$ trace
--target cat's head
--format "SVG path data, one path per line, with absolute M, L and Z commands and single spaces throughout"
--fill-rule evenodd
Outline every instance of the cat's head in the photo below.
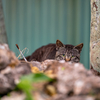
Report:
M 57 49 L 55 57 L 56 60 L 64 60 L 68 62 L 69 61 L 78 63 L 80 60 L 80 53 L 83 47 L 83 43 L 80 44 L 76 46 L 70 45 L 65 45 L 59 40 L 57 40 L 56 43 L 56 51 Z

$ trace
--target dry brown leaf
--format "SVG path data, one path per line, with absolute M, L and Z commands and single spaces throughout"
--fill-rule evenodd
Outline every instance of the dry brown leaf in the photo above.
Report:
M 30 64 L 32 73 L 40 73 L 44 71 L 40 71 L 37 67 L 32 65 L 33 64 Z
M 56 76 L 57 75 L 53 73 L 53 70 L 49 70 L 43 73 L 46 73 L 44 74 L 51 78 L 55 78 Z
M 46 91 L 49 95 L 54 96 L 56 93 L 56 88 L 52 85 L 47 85 L 46 87 Z

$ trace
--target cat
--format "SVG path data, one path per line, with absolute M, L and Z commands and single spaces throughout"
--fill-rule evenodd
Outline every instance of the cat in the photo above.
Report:
M 39 48 L 34 52 L 33 51 L 32 55 L 26 57 L 26 58 L 28 61 L 32 61 L 32 60 L 41 62 L 47 59 L 54 59 L 60 61 L 61 60 L 65 60 L 67 63 L 69 61 L 78 63 L 80 60 L 80 54 L 83 47 L 83 43 L 80 44 L 76 46 L 70 45 L 66 44 L 68 45 L 64 45 L 59 39 L 58 41 L 57 39 L 56 44 L 49 44 L 45 46 L 43 46 Z

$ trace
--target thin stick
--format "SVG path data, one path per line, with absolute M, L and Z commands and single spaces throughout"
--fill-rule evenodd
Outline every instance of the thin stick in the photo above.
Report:
M 17 43 L 16 46 L 20 52 L 26 62 L 27 62 L 27 61 L 19 47 Z

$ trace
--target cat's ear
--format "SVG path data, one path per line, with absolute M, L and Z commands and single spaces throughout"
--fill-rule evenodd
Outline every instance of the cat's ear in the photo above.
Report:
M 76 46 L 74 46 L 74 48 L 79 50 L 80 53 L 83 47 L 83 43 L 82 43 Z
M 57 40 L 56 43 L 56 50 L 57 50 L 61 47 L 65 47 L 65 45 L 59 40 Z

